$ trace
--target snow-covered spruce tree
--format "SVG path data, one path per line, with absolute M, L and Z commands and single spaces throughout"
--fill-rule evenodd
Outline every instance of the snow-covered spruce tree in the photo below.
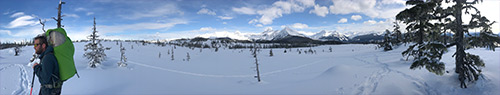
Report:
M 14 49 L 15 53 L 15 56 L 19 56 L 19 54 L 22 50 L 21 51 L 20 46 L 16 46 Z
M 270 54 L 269 52 L 270 55 L 268 56 L 272 57 L 273 55 L 272 49 L 270 49 Z
M 186 58 L 187 56 L 186 60 L 189 61 L 190 60 L 190 56 L 188 51 L 187 54 Z
M 456 19 L 452 20 L 452 25 L 451 30 L 455 33 L 456 49 L 456 71 L 459 75 L 459 79 L 461 82 L 461 88 L 467 88 L 465 81 L 473 82 L 479 79 L 479 75 L 481 74 L 481 67 L 485 66 L 483 61 L 481 60 L 479 56 L 464 52 L 465 50 L 470 48 L 477 47 L 486 47 L 491 50 L 494 50 L 496 46 L 492 43 L 495 43 L 495 40 L 490 40 L 493 39 L 498 38 L 498 35 L 493 34 L 491 30 L 491 25 L 496 22 L 491 22 L 485 17 L 481 15 L 479 10 L 472 5 L 474 4 L 478 4 L 480 0 L 475 0 L 471 2 L 467 2 L 466 0 L 452 0 L 456 4 L 451 8 L 455 10 L 449 11 L 452 15 Z M 472 18 L 469 20 L 469 24 L 464 24 L 462 20 L 462 11 L 465 10 L 465 14 L 471 15 Z M 470 35 L 469 32 L 470 29 L 480 29 L 480 35 Z M 464 33 L 466 33 L 472 37 L 464 38 Z
M 441 0 L 431 0 L 425 1 L 415 0 L 411 0 L 406 2 L 407 5 L 414 5 L 414 7 L 405 10 L 396 15 L 396 19 L 400 20 L 409 25 L 407 27 L 407 32 L 405 36 L 408 36 L 408 40 L 417 43 L 410 45 L 408 49 L 401 53 L 405 56 L 412 56 L 414 59 L 414 61 L 410 67 L 410 69 L 415 69 L 419 68 L 424 67 L 430 72 L 432 72 L 438 75 L 443 75 L 445 68 L 444 63 L 440 62 L 441 57 L 447 50 L 444 44 L 436 42 L 431 39 L 424 38 L 431 34 L 439 34 L 440 31 L 430 31 L 433 24 L 429 22 L 437 15 L 433 10 L 440 9 L 440 4 Z M 431 32 L 437 32 L 439 33 L 429 33 Z M 424 39 L 427 41 L 424 44 Z
M 172 52 L 171 55 L 172 53 L 171 58 L 172 62 L 174 59 L 174 48 L 171 49 Z
M 389 30 L 385 30 L 384 37 L 384 38 L 383 42 L 380 43 L 378 47 L 381 48 L 385 49 L 383 50 L 385 51 L 389 51 L 393 49 L 391 44 L 392 38 L 391 34 Z
M 426 67 L 428 70 L 437 74 L 442 74 L 444 70 L 444 65 L 439 60 L 449 46 L 456 45 L 455 60 L 455 72 L 459 74 L 458 78 L 460 81 L 460 87 L 467 88 L 465 81 L 473 82 L 477 80 L 481 72 L 481 67 L 484 67 L 484 62 L 476 55 L 464 52 L 467 49 L 477 47 L 486 47 L 489 49 L 494 50 L 493 39 L 498 38 L 498 35 L 494 35 L 491 30 L 491 25 L 495 22 L 490 22 L 486 17 L 482 16 L 479 11 L 472 5 L 479 3 L 479 0 L 475 0 L 471 2 L 467 2 L 466 0 L 446 0 L 446 3 L 450 3 L 454 5 L 445 9 L 440 7 L 443 0 L 430 0 L 426 1 L 416 0 L 407 1 L 407 4 L 416 5 L 410 9 L 407 9 L 399 13 L 396 18 L 403 21 L 410 26 L 406 29 L 414 30 L 419 29 L 419 31 L 424 31 L 430 35 L 427 42 L 423 45 L 423 41 L 419 41 L 416 45 L 412 45 L 408 50 L 402 53 L 409 56 L 412 55 L 416 59 L 410 68 L 417 68 Z M 451 30 L 454 34 L 454 41 L 447 45 L 447 41 L 441 42 L 433 36 L 444 33 L 447 30 Z M 462 20 L 462 13 L 465 9 L 465 14 L 469 14 L 472 18 L 469 20 L 469 24 L 464 24 Z M 481 29 L 479 35 L 469 35 L 469 29 Z M 444 24 L 443 29 L 434 27 L 431 25 L 439 25 Z M 433 24 L 429 22 L 431 20 L 439 21 Z M 470 37 L 465 38 L 464 33 L 467 33 Z M 418 50 L 414 50 L 412 49 L 418 45 Z
M 311 47 L 308 51 L 310 54 L 314 54 L 314 52 Z
M 393 32 L 391 35 L 392 38 L 391 43 L 392 46 L 397 46 L 401 45 L 401 44 L 403 41 L 403 35 L 401 31 L 400 32 L 400 27 L 397 21 L 395 21 L 393 26 L 394 28 L 392 32 Z
M 95 16 L 94 18 L 94 25 L 92 34 L 87 37 L 91 42 L 86 45 L 85 46 L 84 51 L 87 51 L 83 56 L 86 57 L 88 60 L 89 58 L 89 65 L 91 68 L 95 68 L 99 65 L 105 60 L 106 56 L 105 52 L 104 54 L 105 49 L 100 42 L 102 41 L 98 39 L 99 35 L 98 37 L 96 27 Z M 90 50 L 88 51 L 86 50 Z
M 117 63 L 119 67 L 126 67 L 127 66 L 126 61 L 127 63 L 127 59 L 125 55 L 125 50 L 126 50 L 122 45 L 122 43 L 120 43 L 120 47 L 121 57 L 120 62 Z

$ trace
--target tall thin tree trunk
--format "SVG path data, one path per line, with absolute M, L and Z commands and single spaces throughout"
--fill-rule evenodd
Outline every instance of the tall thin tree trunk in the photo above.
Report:
M 57 10 L 58 8 L 58 18 L 54 20 L 58 21 L 57 22 L 57 28 L 61 28 L 62 27 L 61 23 L 62 19 L 61 20 L 62 15 L 61 17 L 62 4 L 65 4 L 65 2 L 60 1 Z
M 462 24 L 462 11 L 463 5 L 465 1 L 463 0 L 456 0 L 455 13 L 456 21 L 456 25 L 457 27 L 455 28 L 456 34 L 457 35 L 455 40 L 456 42 L 456 72 L 460 73 L 459 74 L 459 79 L 461 83 L 461 87 L 463 88 L 467 88 L 465 82 L 464 83 L 466 75 L 465 77 L 464 66 L 463 68 L 465 54 L 464 47 L 464 34 Z

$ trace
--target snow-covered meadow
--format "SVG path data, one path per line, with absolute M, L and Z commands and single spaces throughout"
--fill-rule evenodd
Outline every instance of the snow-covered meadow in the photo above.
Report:
M 363 95 L 382 94 L 395 94 L 468 95 L 472 94 L 477 95 L 500 95 L 500 81 L 500 49 L 496 48 L 495 52 L 480 48 L 467 50 L 471 53 L 479 55 L 487 63 L 480 80 L 469 85 L 467 89 L 460 88 L 457 76 L 454 72 L 454 60 L 452 56 L 455 51 L 454 47 L 450 48 L 441 61 L 446 62 L 446 70 L 450 72 L 441 76 L 428 72 L 425 68 L 410 70 L 411 61 L 405 61 L 406 57 L 401 56 L 401 52 L 406 49 L 406 45 L 384 53 L 381 49 L 375 49 L 376 45 L 370 44 L 365 45 L 359 44 L 323 45 L 310 48 L 316 52 L 315 54 L 301 52 L 301 55 L 297 50 L 308 50 L 309 48 L 272 48 L 274 56 L 269 56 L 269 49 L 261 49 L 258 54 L 259 66 L 262 82 L 257 82 L 255 69 L 254 59 L 249 49 L 234 49 L 220 48 L 216 53 L 214 49 L 189 48 L 176 46 L 174 50 L 174 59 L 168 50 L 172 50 L 173 46 L 158 46 L 153 44 L 145 45 L 133 42 L 123 42 L 123 46 L 127 49 L 125 54 L 128 58 L 127 67 L 118 67 L 117 63 L 120 59 L 120 46 L 113 42 L 104 42 L 103 45 L 112 49 L 105 51 L 108 59 L 96 69 L 89 68 L 87 59 L 83 57 L 84 42 L 75 43 L 75 60 L 80 78 L 74 77 L 65 82 L 61 94 L 98 94 L 102 95 L 115 94 L 331 94 Z M 20 56 L 15 56 L 12 48 L 0 50 L 0 94 L 29 94 L 33 70 L 28 64 L 34 51 L 32 46 L 22 47 L 23 51 Z M 39 84 L 36 78 L 33 92 L 38 95 Z M 191 59 L 187 62 L 187 52 Z M 334 51 L 329 51 L 330 46 Z

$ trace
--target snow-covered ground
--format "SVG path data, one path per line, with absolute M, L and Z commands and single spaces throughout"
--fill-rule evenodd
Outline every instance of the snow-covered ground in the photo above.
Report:
M 317 52 L 313 54 L 298 53 L 297 49 L 304 51 L 310 48 L 298 48 L 286 49 L 288 53 L 284 53 L 285 48 L 273 49 L 274 56 L 269 56 L 269 49 L 262 49 L 258 54 L 259 66 L 262 82 L 257 82 L 255 69 L 254 59 L 249 49 L 227 49 L 221 48 L 216 52 L 212 49 L 192 49 L 177 46 L 174 50 L 174 61 L 168 53 L 173 47 L 168 45 L 164 47 L 158 46 L 152 44 L 144 46 L 140 43 L 130 42 L 123 43 L 127 50 L 125 54 L 128 58 L 128 67 L 118 67 L 116 63 L 120 60 L 119 46 L 114 42 L 103 42 L 104 47 L 111 47 L 111 50 L 105 51 L 108 56 L 106 61 L 97 68 L 93 69 L 88 67 L 87 59 L 83 57 L 83 46 L 87 43 L 75 43 L 76 48 L 75 59 L 80 78 L 74 77 L 65 82 L 63 86 L 62 94 L 98 94 L 102 95 L 113 94 L 286 94 L 345 94 L 349 95 L 356 94 L 368 95 L 375 94 L 416 94 L 473 95 L 500 95 L 500 81 L 500 49 L 496 47 L 496 52 L 490 51 L 483 48 L 472 49 L 467 51 L 481 56 L 486 64 L 480 80 L 473 84 L 469 84 L 467 89 L 460 88 L 457 76 L 454 72 L 454 59 L 452 55 L 455 51 L 454 47 L 450 48 L 448 53 L 444 55 L 442 61 L 446 63 L 446 70 L 450 72 L 441 76 L 428 72 L 425 68 L 414 70 L 410 70 L 411 61 L 405 61 L 406 58 L 401 56 L 401 51 L 406 50 L 405 45 L 395 50 L 387 52 L 375 49 L 375 45 L 348 44 L 340 45 L 325 45 L 311 48 Z M 32 46 L 22 47 L 23 51 L 20 56 L 14 56 L 13 48 L 0 50 L 0 94 L 29 94 L 33 69 L 27 65 L 34 51 Z M 35 84 L 33 92 L 38 93 L 39 87 L 38 79 L 35 79 Z M 184 61 L 187 53 L 191 56 L 189 61 Z M 333 48 L 333 52 L 328 51 L 329 47 Z

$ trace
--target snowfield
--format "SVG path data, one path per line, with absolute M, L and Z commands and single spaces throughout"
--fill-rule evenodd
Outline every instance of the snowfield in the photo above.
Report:
M 314 54 L 302 52 L 310 49 L 309 47 L 303 48 L 276 48 L 272 49 L 274 56 L 269 56 L 270 49 L 261 49 L 258 54 L 259 66 L 262 81 L 257 83 L 254 59 L 249 49 L 235 49 L 219 48 L 218 53 L 213 49 L 188 48 L 176 46 L 174 50 L 174 60 L 170 51 L 174 47 L 168 45 L 164 47 L 151 44 L 145 46 L 140 43 L 130 42 L 123 42 L 123 46 L 127 49 L 125 54 L 128 58 L 127 67 L 118 67 L 117 63 L 120 59 L 120 46 L 113 42 L 102 42 L 103 46 L 112 48 L 106 51 L 107 60 L 98 67 L 93 69 L 88 67 L 88 60 L 83 55 L 84 42 L 75 43 L 75 61 L 80 78 L 75 76 L 64 83 L 61 94 L 97 94 L 101 95 L 118 94 L 247 94 L 311 94 L 384 95 L 388 94 L 433 95 L 500 95 L 500 64 L 500 53 L 497 47 L 495 52 L 481 48 L 471 49 L 467 52 L 479 55 L 486 64 L 479 81 L 469 84 L 467 89 L 459 88 L 459 81 L 454 71 L 454 60 L 452 56 L 455 51 L 454 47 L 449 48 L 449 52 L 444 55 L 441 61 L 445 63 L 448 72 L 441 76 L 428 72 L 425 68 L 413 70 L 409 69 L 412 59 L 406 62 L 406 57 L 401 57 L 401 52 L 408 47 L 402 46 L 391 51 L 385 52 L 381 49 L 375 49 L 376 45 L 370 44 L 365 45 L 359 44 L 324 45 L 310 48 L 316 51 Z M 22 47 L 23 52 L 18 56 L 14 56 L 14 48 L 0 50 L 0 94 L 19 94 L 24 95 L 29 94 L 33 69 L 28 64 L 34 51 L 32 46 Z M 36 77 L 33 93 L 38 94 L 40 85 Z M 191 60 L 187 61 L 187 52 Z M 333 52 L 328 51 L 331 46 Z M 298 50 L 302 51 L 300 55 Z

